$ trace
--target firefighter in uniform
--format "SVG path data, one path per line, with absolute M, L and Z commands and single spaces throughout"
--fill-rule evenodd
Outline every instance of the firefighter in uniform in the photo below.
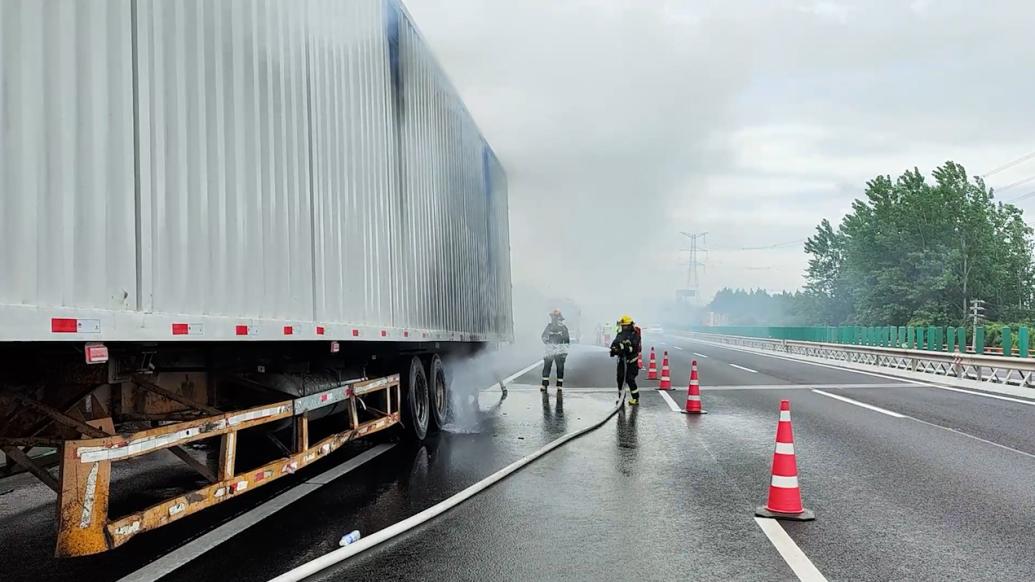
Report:
M 631 316 L 624 315 L 617 321 L 620 329 L 610 347 L 610 356 L 618 358 L 617 367 L 617 382 L 620 398 L 625 384 L 630 388 L 630 394 L 629 405 L 637 405 L 639 392 L 635 380 L 639 370 L 637 361 L 641 350 L 641 340 Z
M 548 389 L 552 365 L 556 363 L 556 382 L 558 394 L 563 389 L 564 370 L 565 362 L 570 342 L 569 330 L 563 322 L 564 318 L 559 309 L 554 309 L 550 314 L 551 320 L 542 333 L 541 339 L 545 346 L 544 362 L 541 391 L 545 393 Z

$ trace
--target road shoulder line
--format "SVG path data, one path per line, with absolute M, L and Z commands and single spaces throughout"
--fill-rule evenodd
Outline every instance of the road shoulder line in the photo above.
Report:
M 396 445 L 381 444 L 365 451 L 343 463 L 288 490 L 175 549 L 135 571 L 119 579 L 118 582 L 142 582 L 156 580 L 171 573 L 263 520 L 338 478 L 358 468 L 393 448 Z
M 121 578 L 116 582 L 149 582 L 166 576 L 271 515 L 372 460 L 395 447 L 394 444 L 380 444 L 366 450 L 341 464 L 321 473 L 294 487 L 285 491 L 208 532 L 192 540 Z M 537 360 L 521 370 L 481 390 L 484 391 L 505 385 L 541 365 L 541 361 Z
M 728 364 L 728 365 L 735 368 L 751 373 L 753 373 L 757 374 L 758 372 L 757 370 L 751 369 L 737 364 L 731 363 Z
M 818 569 L 780 525 L 777 520 L 765 518 L 755 517 L 755 521 L 784 560 L 801 582 L 826 582 L 826 579 Z
M 657 391 L 666 401 L 672 411 L 678 413 L 682 412 L 678 405 L 666 391 Z

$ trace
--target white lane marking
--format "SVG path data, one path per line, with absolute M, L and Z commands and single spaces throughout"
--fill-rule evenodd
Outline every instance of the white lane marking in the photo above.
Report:
M 943 430 L 996 447 L 1005 450 L 1019 454 L 1031 458 L 1035 458 L 1035 454 L 1020 450 L 992 441 L 949 427 L 944 426 L 914 417 L 894 412 L 837 395 L 828 393 L 821 390 L 812 390 L 813 392 L 833 398 L 894 417 L 908 419 L 925 425 Z
M 899 413 L 861 402 L 842 396 L 826 392 L 821 390 L 813 389 L 812 392 L 864 408 L 890 416 L 897 418 L 907 418 L 907 416 Z
M 708 341 L 695 338 L 682 338 L 688 341 L 702 343 L 715 347 L 777 359 L 852 373 L 894 380 L 912 385 L 965 393 L 976 396 L 1009 401 L 1035 406 L 1035 400 L 1023 400 L 980 391 L 970 391 L 892 375 L 862 370 L 835 365 L 816 362 L 772 354 Z M 996 389 L 990 385 L 989 390 Z
M 936 424 L 913 417 L 908 417 L 909 419 L 932 427 L 941 429 L 987 444 L 1009 451 L 1023 455 L 1031 458 L 1035 458 L 1035 454 L 1030 453 L 991 441 L 948 427 Z
M 911 386 L 919 386 L 965 393 L 976 396 L 1008 401 L 1029 405 L 1035 405 L 1035 401 L 1018 399 L 982 392 L 965 390 L 951 387 L 942 386 L 895 376 L 814 362 L 754 351 L 693 338 L 683 338 L 688 341 L 703 343 L 717 347 L 766 357 L 853 373 L 893 380 L 906 383 Z M 892 416 L 909 419 L 930 426 L 951 432 L 1005 450 L 1017 453 L 1026 457 L 1035 458 L 1035 454 L 1030 453 L 991 441 L 954 429 L 919 419 L 911 416 L 903 415 L 868 405 L 863 406 Z M 870 386 L 859 386 L 868 388 L 875 387 L 903 387 L 899 384 L 883 384 Z M 850 399 L 825 393 L 820 390 L 813 389 L 812 391 L 846 401 Z M 736 389 L 751 389 L 747 387 L 713 387 L 709 390 Z M 843 385 L 825 386 L 832 389 Z M 792 386 L 778 386 L 786 389 Z M 862 405 L 854 401 L 851 403 Z
M 709 358 L 709 356 L 701 353 L 695 352 L 691 352 L 694 353 L 692 354 L 701 358 Z
M 683 351 L 683 348 L 677 345 L 672 344 L 671 347 L 677 350 Z
M 156 580 L 176 570 L 257 523 L 334 480 L 352 471 L 393 448 L 396 445 L 381 444 L 361 453 L 342 464 L 282 493 L 266 502 L 227 522 L 120 579 L 118 582 L 140 582 Z
M 753 369 L 752 369 L 742 366 L 736 364 L 730 363 L 729 365 L 732 367 L 745 371 L 752 373 L 756 373 L 757 375 L 758 371 Z
M 671 410 L 678 413 L 682 411 L 677 404 L 666 391 L 657 391 L 667 402 Z
M 779 384 L 757 385 L 731 385 L 707 386 L 710 391 L 766 390 L 801 390 L 824 389 L 877 389 L 894 388 L 913 387 L 916 385 L 904 383 L 897 384 L 889 383 L 883 384 Z
M 777 520 L 755 517 L 756 522 L 781 556 L 801 582 L 826 582 L 826 578 L 822 574 L 786 532 Z

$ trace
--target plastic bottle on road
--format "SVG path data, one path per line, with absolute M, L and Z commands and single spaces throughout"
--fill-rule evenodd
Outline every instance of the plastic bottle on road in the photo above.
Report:
M 341 538 L 338 545 L 343 547 L 356 542 L 361 538 L 361 534 L 358 530 L 354 530 Z

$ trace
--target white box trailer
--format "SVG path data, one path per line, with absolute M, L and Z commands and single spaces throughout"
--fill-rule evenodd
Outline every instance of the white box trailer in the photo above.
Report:
M 511 337 L 506 181 L 501 166 L 409 20 L 392 2 L 377 0 L 321 0 L 222 2 L 175 0 L 52 2 L 1 0 L 0 5 L 0 56 L 3 66 L 0 100 L 0 341 L 121 341 L 362 339 L 499 341 Z M 84 320 L 77 327 L 54 319 Z
M 85 2 L 0 1 L 0 403 L 0 444 L 9 462 L 36 475 L 59 493 L 59 556 L 110 550 L 137 534 L 189 514 L 307 464 L 354 437 L 407 421 L 418 437 L 444 419 L 447 396 L 441 358 L 512 338 L 507 186 L 503 168 L 402 6 L 395 0 L 99 0 Z M 169 448 L 213 483 L 206 490 L 112 521 L 96 506 L 98 470 L 106 498 L 109 463 Z M 239 427 L 268 423 L 282 428 L 285 418 L 294 425 L 289 452 L 258 474 L 238 475 L 233 462 Z M 317 411 L 344 411 L 348 428 L 310 447 L 307 425 Z M 219 462 L 207 469 L 181 446 L 207 438 L 219 439 Z M 32 447 L 57 446 L 62 465 L 56 477 L 25 454 Z

